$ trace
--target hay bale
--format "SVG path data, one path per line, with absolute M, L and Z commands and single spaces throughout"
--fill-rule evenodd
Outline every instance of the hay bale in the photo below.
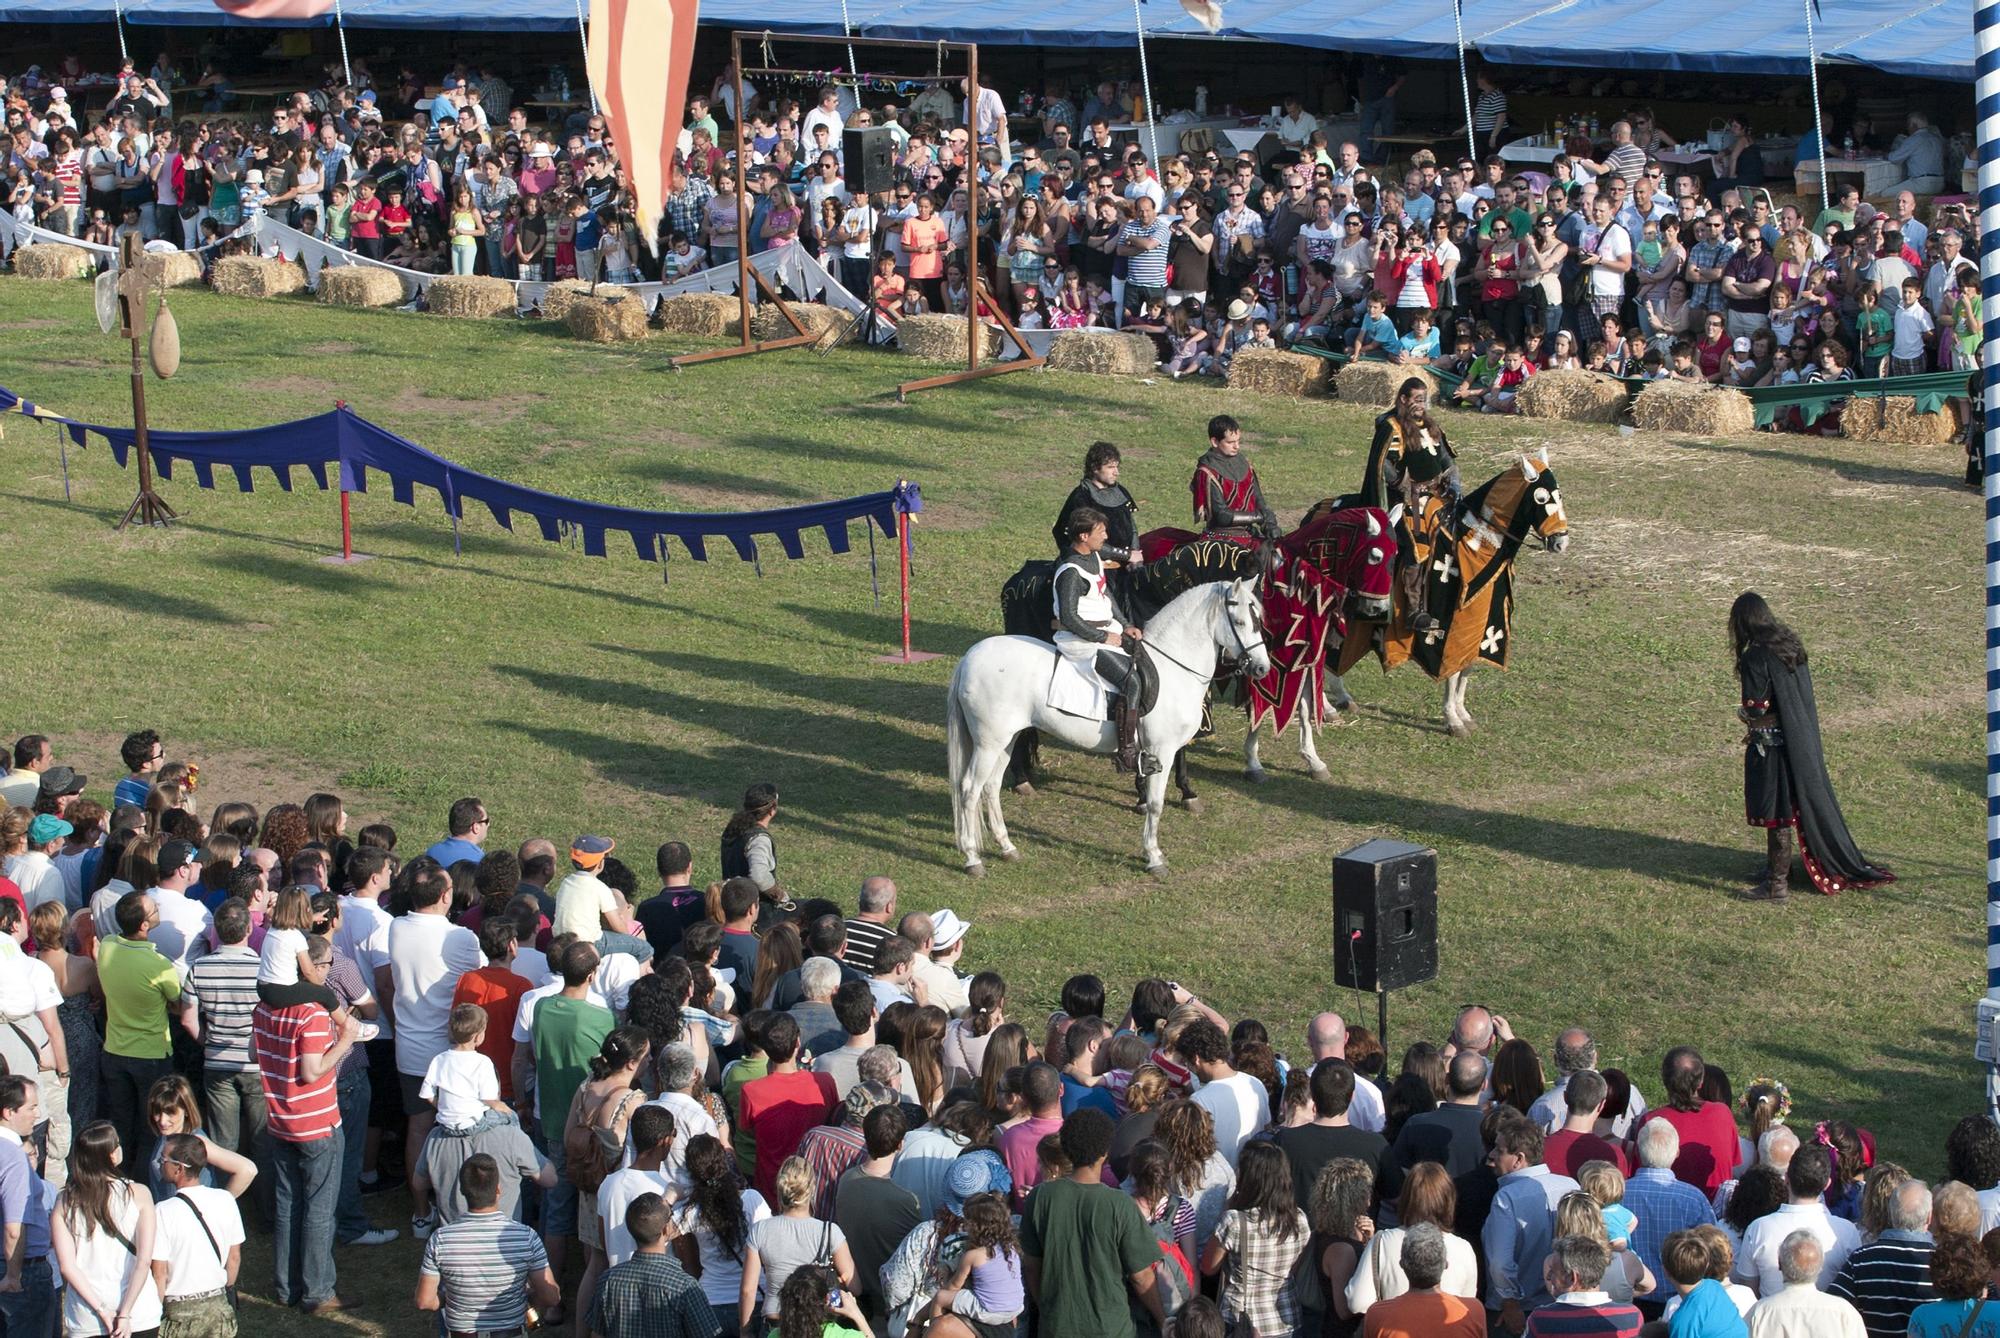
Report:
M 1105 330 L 1073 330 L 1059 333 L 1051 344 L 1046 364 L 1052 369 L 1106 375 L 1148 375 L 1156 369 L 1159 355 L 1153 340 L 1148 335 Z
M 1856 440 L 1934 446 L 1951 444 L 1957 440 L 1964 424 L 1956 403 L 1947 399 L 1935 413 L 1917 413 L 1914 397 L 1906 396 L 1850 398 L 1841 412 L 1840 427 L 1843 436 Z
M 815 347 L 827 347 L 848 326 L 850 318 L 847 313 L 821 303 L 789 302 L 788 306 L 801 325 L 816 338 Z M 752 320 L 752 335 L 757 342 L 794 337 L 797 333 L 775 303 L 765 302 L 756 307 Z
M 204 282 L 203 266 L 197 256 L 181 251 L 145 253 L 138 266 L 151 283 L 167 287 L 198 286 Z
M 376 308 L 402 305 L 407 299 L 403 281 L 391 271 L 370 266 L 348 265 L 344 266 L 328 266 L 322 269 L 319 278 L 318 300 L 325 304 L 354 308 Z
M 564 319 L 571 336 L 592 342 L 607 343 L 644 339 L 648 333 L 648 316 L 643 301 L 628 294 L 605 299 L 571 298 Z
M 1630 398 L 1628 390 L 1619 379 L 1603 374 L 1571 369 L 1555 369 L 1533 375 L 1520 390 L 1515 407 L 1525 417 L 1592 423 L 1614 423 L 1622 420 Z
M 1336 394 L 1344 401 L 1360 406 L 1389 407 L 1394 404 L 1398 391 L 1405 381 L 1413 377 L 1423 381 L 1430 395 L 1435 398 L 1438 392 L 1437 381 L 1420 366 L 1406 366 L 1373 360 L 1351 361 L 1340 369 L 1335 380 Z
M 48 280 L 66 280 L 94 277 L 96 270 L 91 254 L 77 247 L 56 243 L 38 243 L 20 246 L 13 254 L 14 273 L 21 278 Z
M 1333 371 L 1331 363 L 1325 359 L 1280 350 L 1245 347 L 1232 356 L 1227 379 L 1229 388 L 1293 397 L 1328 394 L 1331 390 Z
M 945 314 L 924 314 L 901 318 L 895 329 L 898 345 L 904 353 L 928 362 L 963 365 L 967 359 L 969 340 L 965 317 Z M 1002 337 L 996 328 L 982 323 L 982 361 L 998 358 Z
M 217 261 L 213 269 L 213 286 L 216 292 L 227 295 L 262 298 L 301 291 L 307 286 L 304 271 L 298 264 L 277 259 L 249 256 L 232 256 Z
M 740 302 L 735 295 L 704 292 L 662 297 L 655 311 L 655 318 L 661 328 L 671 332 L 715 338 L 740 338 Z
M 619 285 L 600 283 L 594 286 L 584 281 L 571 279 L 560 281 L 549 286 L 540 298 L 539 307 L 543 318 L 556 321 L 565 320 L 572 305 L 581 297 L 611 298 L 625 294 L 629 290 Z
M 432 313 L 446 317 L 480 319 L 515 314 L 518 306 L 514 286 L 504 280 L 486 276 L 444 276 L 432 282 L 427 291 L 426 306 Z
M 1667 380 L 1648 383 L 1632 402 L 1633 423 L 1642 428 L 1704 436 L 1749 435 L 1755 428 L 1755 414 L 1749 398 L 1740 391 L 1687 381 Z

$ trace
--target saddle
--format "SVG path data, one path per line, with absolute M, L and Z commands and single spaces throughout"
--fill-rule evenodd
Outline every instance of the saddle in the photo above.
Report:
M 1132 660 L 1139 682 L 1138 700 L 1135 704 L 1139 714 L 1142 718 L 1150 713 L 1157 704 L 1160 681 L 1158 669 L 1146 646 L 1143 642 L 1122 647 Z M 1114 698 L 1123 695 L 1113 692 Z

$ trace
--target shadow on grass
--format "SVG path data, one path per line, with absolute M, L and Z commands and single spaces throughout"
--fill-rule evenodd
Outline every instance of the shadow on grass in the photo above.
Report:
M 1771 1055 L 1791 1063 L 1835 1075 L 1857 1093 L 1829 1115 L 1845 1118 L 1876 1132 L 1895 1131 L 1910 1122 L 1912 1112 L 1927 1111 L 1940 1123 L 1967 1115 L 1985 1115 L 1979 1087 L 1967 1078 L 1974 1065 L 1970 1008 L 1963 1032 L 1936 1027 L 1906 1034 L 1914 1044 L 1876 1046 L 1884 1063 L 1856 1063 L 1848 1054 L 1778 1041 L 1766 1043 Z
M 894 586 L 894 547 L 892 543 L 882 550 L 885 583 L 883 604 L 879 612 L 873 609 L 858 611 L 807 606 L 795 603 L 778 603 L 776 607 L 820 629 L 864 646 L 888 642 L 900 643 L 900 626 Z M 962 653 L 978 640 L 1002 634 L 998 596 L 995 590 L 992 626 L 978 627 L 923 617 L 922 604 L 913 600 L 911 637 L 913 649 L 944 653 Z M 896 649 L 885 643 L 884 650 Z
M 589 760 L 606 780 L 653 794 L 667 795 L 671 786 L 697 785 L 721 807 L 732 807 L 743 783 L 770 779 L 785 797 L 779 827 L 806 830 L 834 842 L 857 842 L 882 855 L 924 864 L 956 866 L 949 814 L 933 794 L 869 766 L 800 755 L 793 747 L 749 741 L 753 738 L 785 739 L 799 725 L 795 713 L 714 707 L 703 702 L 705 708 L 740 725 L 753 719 L 778 721 L 780 728 L 761 726 L 758 734 L 703 752 L 573 729 L 533 724 L 512 718 L 487 721 L 491 727 L 524 735 L 556 751 Z M 933 766 L 943 764 L 935 747 L 928 749 Z
M 1944 473 L 1843 460 L 1803 450 L 1792 450 L 1687 440 L 1676 443 L 1690 450 L 1745 456 L 1750 458 L 1831 470 L 1838 476 L 1849 481 L 1905 487 L 1935 488 L 1953 492 L 1966 491 L 1961 479 Z M 1812 438 L 1785 438 L 1808 441 Z
M 165 593 L 155 588 L 124 584 L 93 577 L 73 577 L 54 582 L 50 587 L 52 593 L 97 604 L 121 615 L 156 615 L 223 626 L 240 626 L 244 620 L 220 606 L 195 598 Z
M 876 466 L 895 472 L 894 477 L 885 477 L 869 491 L 889 489 L 900 478 L 909 477 L 935 462 L 893 453 L 858 444 L 843 444 L 823 440 L 767 433 L 763 434 L 744 434 L 722 438 L 719 445 L 784 458 L 803 458 L 846 466 Z M 858 437 L 866 434 L 866 429 L 856 426 L 853 434 Z
M 823 490 L 769 479 L 748 479 L 739 471 L 672 461 L 643 459 L 625 462 L 620 469 L 627 476 L 657 485 L 665 493 L 671 495 L 678 489 L 701 489 L 724 495 L 752 491 L 764 496 L 791 499 L 801 503 L 824 500 Z M 705 503 L 688 509 L 699 511 L 739 511 L 759 508 L 717 506 Z
M 1912 769 L 1921 773 L 1927 773 L 1944 785 L 1980 795 L 1985 794 L 1987 781 L 1985 764 L 1977 761 L 1958 762 L 1939 760 L 1925 760 L 1916 764 Z

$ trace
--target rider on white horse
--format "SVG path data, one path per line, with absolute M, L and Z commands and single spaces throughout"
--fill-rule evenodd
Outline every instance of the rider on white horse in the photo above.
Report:
M 1138 753 L 1139 685 L 1135 662 L 1121 645 L 1142 640 L 1141 630 L 1130 624 L 1111 592 L 1101 552 L 1109 535 L 1105 515 L 1093 507 L 1077 507 L 1068 517 L 1069 550 L 1056 571 L 1052 587 L 1056 627 L 1054 642 L 1061 659 L 1051 683 L 1048 705 L 1067 713 L 1099 720 L 1105 719 L 1107 695 L 1117 693 L 1115 712 L 1118 769 L 1138 772 L 1142 764 Z M 1158 760 L 1148 757 L 1144 775 L 1159 768 Z

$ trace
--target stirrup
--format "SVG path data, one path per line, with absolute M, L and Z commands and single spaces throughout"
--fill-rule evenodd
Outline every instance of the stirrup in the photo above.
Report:
M 1139 755 L 1136 775 L 1141 780 L 1160 773 L 1165 770 L 1164 765 L 1156 755 L 1149 752 L 1142 751 Z

